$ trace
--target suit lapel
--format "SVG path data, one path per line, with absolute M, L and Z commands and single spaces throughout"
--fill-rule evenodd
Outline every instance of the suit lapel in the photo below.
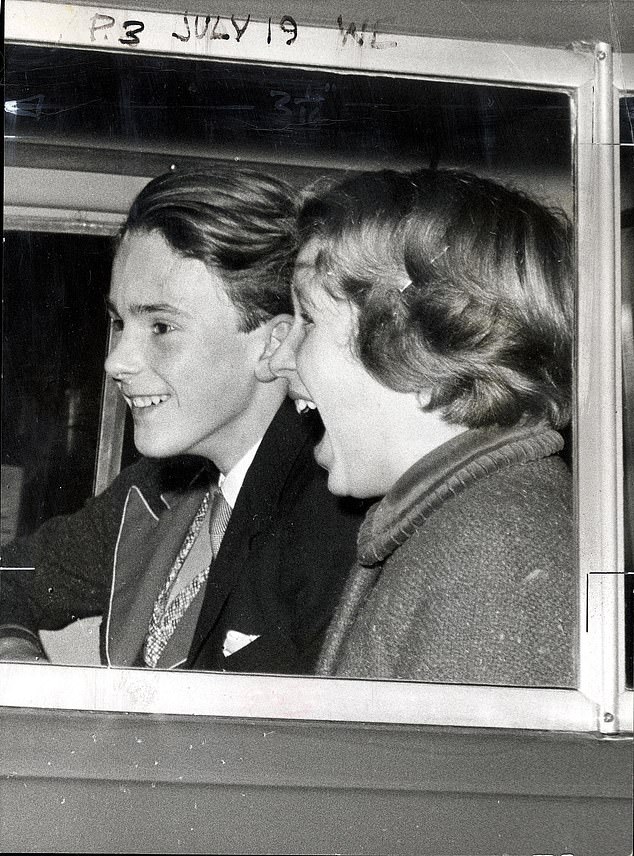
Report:
M 157 517 L 138 488 L 134 486 L 129 489 L 115 553 L 114 568 L 106 631 L 107 661 L 109 665 L 128 666 L 135 663 L 146 635 L 154 604 L 203 496 L 205 488 L 199 488 L 188 491 Z
M 192 663 L 212 631 L 227 600 L 242 574 L 257 573 L 258 569 L 250 560 L 257 537 L 271 530 L 275 520 L 282 492 L 290 471 L 308 441 L 306 429 L 301 423 L 290 400 L 285 400 L 264 436 L 255 458 L 247 473 L 231 516 L 219 553 L 211 569 L 188 663 Z

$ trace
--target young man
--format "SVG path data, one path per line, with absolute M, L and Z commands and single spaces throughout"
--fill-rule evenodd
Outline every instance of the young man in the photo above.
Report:
M 34 575 L 3 570 L 0 604 L 0 659 L 43 659 L 37 630 L 61 628 L 77 618 L 101 614 L 101 660 L 108 665 L 280 672 L 311 672 L 353 554 L 360 517 L 331 496 L 312 455 L 316 425 L 299 417 L 286 395 L 286 382 L 271 377 L 267 361 L 276 345 L 274 331 L 291 322 L 290 282 L 295 252 L 295 206 L 290 188 L 281 181 L 246 170 L 216 168 L 213 172 L 172 173 L 155 179 L 137 196 L 128 216 L 113 266 L 109 304 L 115 340 L 105 370 L 116 381 L 133 415 L 135 444 L 144 457 L 123 472 L 103 494 L 89 501 L 78 514 L 49 520 L 34 535 L 11 544 L 3 552 L 2 567 L 35 566 Z

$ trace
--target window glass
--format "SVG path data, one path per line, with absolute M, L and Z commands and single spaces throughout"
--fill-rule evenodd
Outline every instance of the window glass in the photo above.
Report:
M 108 286 L 111 252 L 110 239 L 87 236 L 7 232 L 4 244 L 3 301 L 2 464 L 2 541 L 30 533 L 50 516 L 75 512 L 92 492 L 98 433 L 103 360 L 107 329 L 104 297 Z
M 15 166 L 45 166 L 149 176 L 164 171 L 173 162 L 232 160 L 259 165 L 303 185 L 323 175 L 364 168 L 462 167 L 512 183 L 573 214 L 571 114 L 570 95 L 556 91 L 290 68 L 9 45 L 7 49 L 7 164 Z M 10 369 L 2 388 L 7 422 L 3 464 L 22 470 L 20 510 L 14 530 L 27 533 L 52 514 L 75 510 L 91 492 L 106 332 L 102 300 L 108 286 L 110 252 L 108 239 L 11 233 L 7 238 L 6 285 L 9 300 L 5 333 Z M 123 463 L 133 459 L 128 430 Z M 20 363 L 24 350 L 29 350 L 29 366 Z
M 5 124 L 8 163 L 33 164 L 33 145 L 45 143 L 66 148 L 51 153 L 58 168 L 71 156 L 71 147 L 88 147 L 93 167 L 106 162 L 113 149 L 128 151 L 126 159 L 117 158 L 117 172 L 147 167 L 147 153 L 266 161 L 272 165 L 292 163 L 305 169 L 383 167 L 392 166 L 463 165 L 496 171 L 509 171 L 527 179 L 537 191 L 553 180 L 570 184 L 570 103 L 566 94 L 533 90 L 369 75 L 337 74 L 331 72 L 267 66 L 8 45 L 6 95 L 10 107 Z M 133 152 L 144 152 L 144 160 L 134 158 Z

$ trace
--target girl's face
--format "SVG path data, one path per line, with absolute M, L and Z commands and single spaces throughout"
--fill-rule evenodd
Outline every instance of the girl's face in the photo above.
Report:
M 299 412 L 308 407 L 318 409 L 325 427 L 325 433 L 315 452 L 316 461 L 329 471 L 328 489 L 334 494 L 370 497 L 382 495 L 420 456 L 410 440 L 417 432 L 414 426 L 423 414 L 415 395 L 389 389 L 369 374 L 352 350 L 357 324 L 357 310 L 346 301 L 333 299 L 320 284 L 320 276 L 314 268 L 317 246 L 310 241 L 298 256 L 293 283 L 294 321 L 285 339 L 271 358 L 270 367 L 275 376 L 288 378 L 291 398 L 295 398 Z

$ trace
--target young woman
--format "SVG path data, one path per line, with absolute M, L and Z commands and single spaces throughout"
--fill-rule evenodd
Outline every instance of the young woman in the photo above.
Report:
M 370 510 L 360 531 L 357 558 L 323 649 L 319 669 L 326 674 L 468 683 L 572 686 L 575 589 L 571 476 L 559 453 L 565 444 L 559 432 L 570 422 L 573 300 L 569 225 L 564 217 L 497 183 L 460 172 L 422 170 L 407 174 L 385 172 L 362 174 L 307 200 L 300 215 L 301 248 L 294 277 L 295 322 L 271 358 L 271 372 L 287 378 L 299 410 L 317 407 L 327 430 L 315 453 L 317 461 L 328 470 L 332 493 L 384 498 Z

